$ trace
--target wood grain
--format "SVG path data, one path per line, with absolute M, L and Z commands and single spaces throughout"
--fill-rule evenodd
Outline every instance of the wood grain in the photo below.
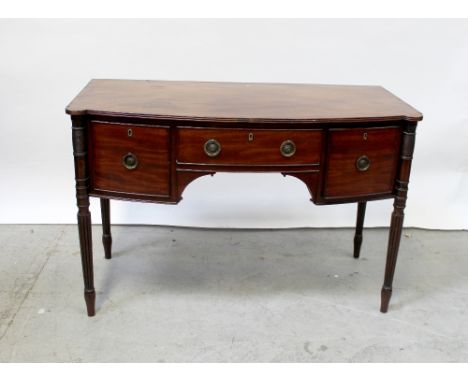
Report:
M 205 128 L 178 128 L 178 152 L 177 159 L 178 163 L 221 165 L 247 165 L 251 166 L 264 165 L 280 166 L 297 165 L 317 165 L 320 160 L 322 130 L 274 130 Z M 210 139 L 215 139 L 221 144 L 221 151 L 217 157 L 209 157 L 204 151 L 204 144 Z M 290 157 L 283 156 L 280 151 L 281 144 L 287 140 L 291 140 L 296 146 L 296 153 Z
M 328 154 L 325 184 L 325 198 L 332 198 L 384 193 L 392 194 L 398 162 L 398 157 L 401 132 L 399 128 L 388 128 L 369 128 L 348 130 L 344 129 L 336 129 L 331 131 L 328 146 Z M 370 166 L 368 170 L 363 172 L 359 171 L 356 166 L 356 160 L 365 154 L 370 160 Z M 367 134 L 366 140 L 363 135 Z
M 380 86 L 319 85 L 311 84 L 233 83 L 166 81 L 112 80 L 100 79 L 91 81 L 67 107 L 66 112 L 72 115 L 118 115 L 139 116 L 155 119 L 169 119 L 175 121 L 193 120 L 214 121 L 277 122 L 303 121 L 308 123 L 355 121 L 384 121 L 397 120 L 418 121 L 422 119 L 422 114 Z
M 90 131 L 91 190 L 99 190 L 110 191 L 140 195 L 169 195 L 170 191 L 169 178 L 170 169 L 169 154 L 169 128 L 154 126 L 142 126 L 96 122 L 90 122 Z M 139 163 L 137 169 L 129 170 L 122 165 L 122 158 L 129 152 L 137 156 Z M 132 136 L 128 137 L 128 129 L 132 129 Z

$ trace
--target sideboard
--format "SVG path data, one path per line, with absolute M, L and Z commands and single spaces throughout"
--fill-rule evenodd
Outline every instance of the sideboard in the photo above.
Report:
M 103 232 L 102 238 L 106 258 L 111 259 L 110 199 L 177 204 L 189 183 L 199 177 L 220 172 L 273 172 L 297 178 L 303 182 L 315 204 L 357 203 L 357 217 L 354 241 L 354 258 L 359 257 L 367 201 L 389 198 L 395 199 L 391 220 L 383 286 L 381 290 L 381 312 L 387 312 L 392 290 L 392 284 L 401 236 L 417 124 L 422 118 L 422 114 L 380 86 L 368 86 L 167 81 L 121 80 L 91 80 L 65 110 L 71 117 L 79 232 L 85 299 L 89 316 L 95 315 L 95 289 L 94 284 L 90 204 L 90 197 L 100 197 Z

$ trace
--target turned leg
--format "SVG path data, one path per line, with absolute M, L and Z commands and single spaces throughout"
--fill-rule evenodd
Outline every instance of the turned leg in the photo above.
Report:
M 363 236 L 362 236 L 364 220 L 365 216 L 366 206 L 367 202 L 363 201 L 364 202 L 358 202 L 357 217 L 356 223 L 356 227 L 354 239 L 354 255 L 353 253 L 354 258 L 359 258 L 360 254 L 360 252 Z
M 394 210 L 392 214 L 389 236 L 384 282 L 381 293 L 381 307 L 380 311 L 383 313 L 387 313 L 389 303 L 392 293 L 392 286 L 401 237 L 404 217 L 404 210 L 406 199 L 406 197 L 395 197 Z
M 88 316 L 95 316 L 95 291 L 94 287 L 93 264 L 92 243 L 91 216 L 89 210 L 89 198 L 87 198 L 87 202 L 88 206 L 80 208 L 78 214 L 78 224 L 80 243 L 82 267 L 84 282 L 84 295 L 87 308 Z M 83 198 L 81 202 L 85 202 Z
M 387 255 L 384 282 L 381 292 L 381 306 L 380 310 L 383 314 L 387 312 L 392 292 L 392 286 L 401 237 L 404 217 L 404 211 L 406 204 L 413 151 L 414 151 L 416 124 L 408 124 L 403 130 L 401 146 L 400 161 L 397 177 L 395 184 L 395 191 L 394 208 L 391 219 Z
M 111 251 L 112 241 L 110 221 L 110 200 L 105 198 L 101 198 L 100 201 L 101 206 L 102 228 L 103 229 L 102 240 L 104 248 L 105 256 L 106 259 L 111 259 Z
M 89 209 L 88 179 L 86 159 L 87 155 L 86 148 L 86 122 L 79 117 L 75 117 L 71 119 L 73 123 L 72 132 L 74 153 L 75 169 L 76 193 L 78 212 L 78 226 L 81 254 L 81 258 L 84 283 L 84 294 L 88 316 L 95 316 L 95 295 L 93 269 L 92 238 L 91 215 Z

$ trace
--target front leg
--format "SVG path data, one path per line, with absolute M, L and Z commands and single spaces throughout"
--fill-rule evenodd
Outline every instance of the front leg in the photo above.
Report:
M 72 130 L 75 169 L 76 193 L 78 212 L 78 225 L 80 244 L 82 268 L 84 281 L 84 294 L 88 316 L 95 316 L 95 296 L 93 266 L 91 216 L 89 209 L 89 197 L 88 192 L 89 180 L 87 168 L 87 151 L 86 122 L 83 118 L 75 117 L 71 119 L 73 123 Z
M 381 293 L 381 306 L 380 311 L 385 314 L 388 310 L 389 303 L 392 293 L 392 286 L 401 237 L 404 217 L 404 210 L 406 202 L 406 191 L 404 196 L 396 196 L 394 204 L 394 210 L 392 214 L 389 237 L 384 282 Z
M 89 211 L 89 198 L 81 198 L 82 205 L 87 204 L 87 206 L 79 206 L 78 219 L 78 224 L 80 243 L 82 267 L 84 282 L 84 295 L 87 308 L 87 312 L 90 317 L 95 315 L 95 290 L 94 285 L 93 264 L 91 219 L 91 215 Z
M 411 165 L 415 142 L 415 134 L 416 124 L 408 124 L 403 130 L 401 146 L 400 163 L 395 184 L 395 191 L 394 210 L 392 214 L 391 221 L 387 254 L 384 282 L 381 292 L 381 306 L 380 311 L 385 314 L 388 310 L 389 303 L 392 293 L 392 286 L 398 253 L 402 231 L 404 216 L 404 211 L 406 204 Z

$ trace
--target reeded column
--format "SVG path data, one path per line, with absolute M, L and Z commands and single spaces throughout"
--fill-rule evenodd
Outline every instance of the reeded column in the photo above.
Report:
M 95 316 L 95 296 L 93 266 L 92 241 L 91 216 L 89 209 L 89 197 L 88 193 L 89 179 L 87 160 L 87 125 L 86 120 L 82 117 L 74 117 L 72 119 L 72 129 L 73 151 L 75 168 L 76 194 L 78 210 L 78 225 L 84 283 L 84 295 L 86 303 L 88 316 Z
M 402 231 L 404 216 L 404 211 L 406 204 L 409 180 L 412 160 L 415 142 L 415 136 L 416 124 L 408 124 L 404 129 L 402 138 L 400 163 L 395 186 L 395 191 L 394 208 L 391 219 L 385 274 L 384 282 L 381 293 L 381 306 L 380 310 L 383 314 L 387 312 L 389 303 L 392 293 L 392 286 L 398 253 Z

